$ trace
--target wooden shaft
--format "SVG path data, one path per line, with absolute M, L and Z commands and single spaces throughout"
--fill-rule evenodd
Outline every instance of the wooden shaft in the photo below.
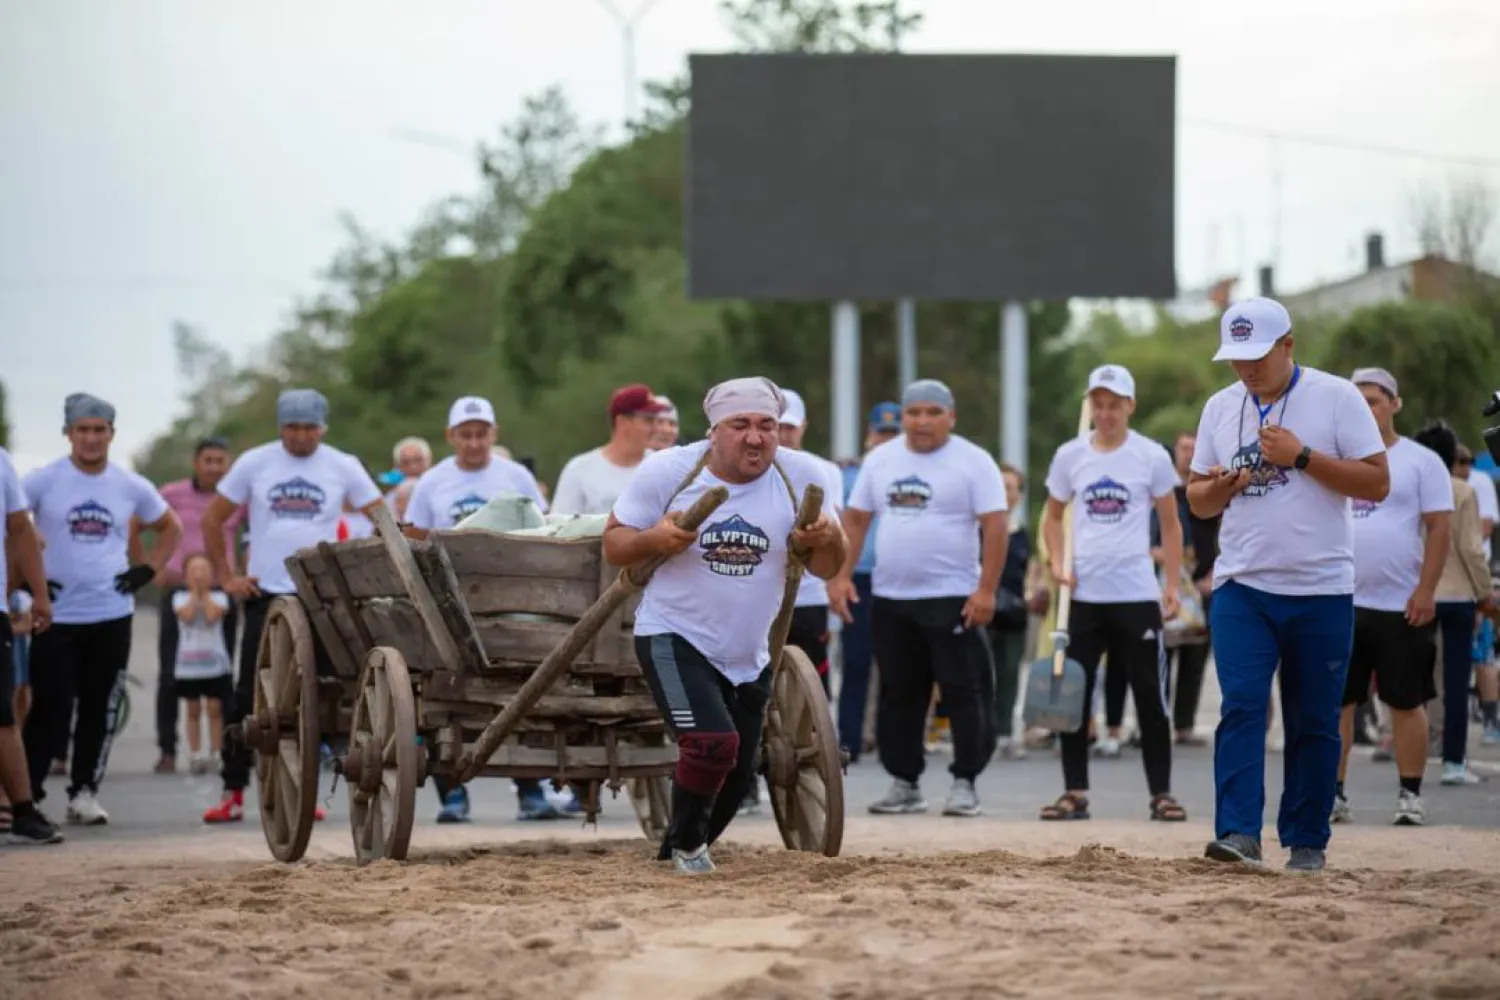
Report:
M 769 639 L 770 655 L 770 665 L 774 671 L 777 667 L 788 636 L 796 597 L 805 568 L 808 555 L 805 549 L 793 546 L 789 539 L 788 563 L 782 601 L 777 617 L 773 622 Z M 824 496 L 822 488 L 814 483 L 806 487 L 796 518 L 795 529 L 807 528 L 817 521 L 821 513 Z
M 1065 574 L 1072 575 L 1074 561 L 1073 538 L 1073 504 L 1071 500 L 1063 512 L 1063 566 Z M 1066 634 L 1069 628 L 1072 588 L 1065 584 L 1060 584 L 1059 589 L 1054 631 Z M 1081 438 L 1089 433 L 1091 422 L 1091 404 L 1086 394 L 1081 405 L 1078 434 Z M 1066 659 L 1066 650 L 1064 646 L 1055 644 L 1053 656 L 1053 675 L 1058 678 L 1062 676 Z
M 473 779 L 525 716 L 556 682 L 614 613 L 632 593 L 645 585 L 667 557 L 655 556 L 623 572 L 572 627 L 564 638 L 547 656 L 504 708 L 487 726 L 473 746 L 455 765 L 455 782 L 461 784 Z M 675 520 L 680 527 L 695 532 L 709 515 L 728 499 L 728 489 L 720 486 L 708 490 L 687 510 L 677 514 Z

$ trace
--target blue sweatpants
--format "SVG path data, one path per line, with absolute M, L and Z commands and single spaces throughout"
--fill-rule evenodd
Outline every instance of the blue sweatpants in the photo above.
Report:
M 1255 589 L 1231 580 L 1215 590 L 1211 608 L 1212 644 L 1222 696 L 1221 717 L 1215 737 L 1216 837 L 1242 833 L 1259 839 L 1265 806 L 1265 743 L 1272 679 L 1279 665 L 1284 735 L 1284 786 L 1276 825 L 1281 846 L 1325 849 L 1330 837 L 1330 815 L 1334 801 L 1341 746 L 1339 726 L 1342 697 L 1352 649 L 1353 595 L 1282 596 Z

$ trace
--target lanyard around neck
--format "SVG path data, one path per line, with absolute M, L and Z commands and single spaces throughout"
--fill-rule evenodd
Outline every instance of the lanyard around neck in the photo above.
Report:
M 1264 426 L 1267 418 L 1278 400 L 1274 400 L 1262 406 L 1258 395 L 1252 393 L 1250 397 L 1257 410 L 1260 425 Z M 1295 364 L 1292 376 L 1285 390 L 1280 397 L 1284 414 L 1287 399 L 1299 381 L 1301 372 L 1300 364 Z

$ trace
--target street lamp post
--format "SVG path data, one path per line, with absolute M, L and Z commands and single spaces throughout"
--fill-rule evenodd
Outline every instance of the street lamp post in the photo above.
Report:
M 598 4 L 612 16 L 620 27 L 622 40 L 625 113 L 624 126 L 628 128 L 630 122 L 634 121 L 638 112 L 638 87 L 635 50 L 636 27 L 658 0 L 642 0 L 633 13 L 626 17 L 611 0 L 595 0 Z

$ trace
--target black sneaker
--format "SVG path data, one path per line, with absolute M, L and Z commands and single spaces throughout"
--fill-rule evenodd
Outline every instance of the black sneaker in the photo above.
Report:
M 1326 856 L 1324 850 L 1308 847 L 1294 847 L 1290 848 L 1290 857 L 1285 867 L 1290 871 L 1297 872 L 1318 872 L 1324 870 L 1326 863 Z
M 1214 860 L 1229 863 L 1247 863 L 1258 865 L 1262 863 L 1261 847 L 1258 839 L 1242 834 L 1230 834 L 1208 844 L 1204 855 Z
M 38 809 L 33 809 L 23 814 L 15 814 L 8 837 L 8 842 L 15 845 L 44 845 L 61 843 L 65 839 L 58 828 L 54 825 Z

